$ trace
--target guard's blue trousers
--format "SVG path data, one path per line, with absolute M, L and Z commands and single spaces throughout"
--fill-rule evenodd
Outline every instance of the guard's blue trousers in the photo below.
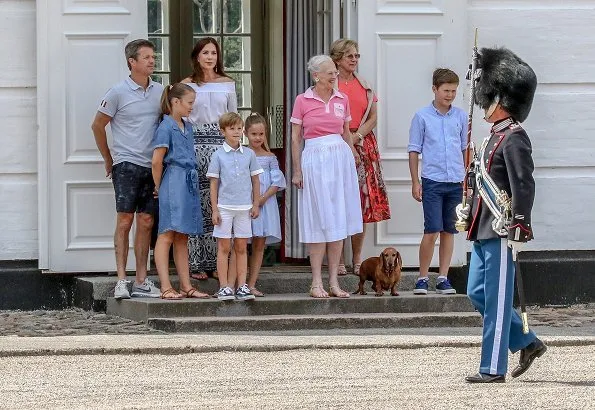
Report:
M 493 239 L 475 241 L 473 245 L 469 269 L 467 293 L 472 303 L 483 317 L 483 336 L 480 369 L 481 373 L 496 375 L 503 375 L 507 374 L 508 358 L 508 349 L 513 353 L 526 347 L 537 338 L 532 331 L 525 335 L 522 330 L 522 321 L 519 314 L 513 308 L 515 268 L 512 258 L 512 251 L 507 245 L 507 239 L 495 238 Z

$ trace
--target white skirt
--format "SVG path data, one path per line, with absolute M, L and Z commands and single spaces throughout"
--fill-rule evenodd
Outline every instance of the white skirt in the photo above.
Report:
M 348 236 L 363 232 L 362 214 L 358 181 L 354 158 L 349 146 L 339 134 L 332 134 L 325 136 L 306 140 L 301 160 L 303 179 L 303 189 L 298 190 L 298 212 L 299 240 L 303 243 L 318 243 L 338 241 L 344 239 Z

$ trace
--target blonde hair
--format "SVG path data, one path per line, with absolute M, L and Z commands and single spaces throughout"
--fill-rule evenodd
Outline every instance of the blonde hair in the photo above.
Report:
M 359 49 L 358 44 L 356 41 L 349 39 L 343 38 L 335 41 L 331 44 L 329 52 L 330 58 L 336 63 L 344 57 L 349 48 L 354 47 L 358 51 Z
M 239 114 L 235 112 L 230 112 L 223 114 L 219 119 L 219 125 L 222 130 L 229 127 L 239 124 L 243 125 L 244 121 L 243 120 Z
M 264 150 L 270 153 L 271 151 L 268 145 L 267 123 L 264 117 L 260 114 L 256 112 L 252 112 L 246 119 L 245 124 L 245 129 L 246 135 L 250 128 L 255 125 L 259 124 L 263 124 L 265 131 L 265 138 L 263 144 Z
M 180 99 L 188 93 L 195 93 L 194 89 L 186 84 L 182 83 L 176 83 L 172 85 L 165 86 L 161 97 L 160 108 L 161 112 L 159 117 L 159 121 L 162 121 L 164 114 L 171 115 L 172 111 L 171 102 L 174 97 Z

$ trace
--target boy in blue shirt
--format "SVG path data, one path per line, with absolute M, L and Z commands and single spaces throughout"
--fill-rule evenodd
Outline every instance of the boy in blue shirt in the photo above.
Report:
M 220 286 L 217 296 L 219 300 L 247 300 L 255 299 L 246 282 L 247 272 L 247 240 L 252 237 L 251 218 L 257 218 L 259 214 L 260 184 L 258 175 L 264 171 L 260 165 L 253 150 L 240 144 L 240 140 L 243 134 L 243 120 L 237 113 L 231 112 L 222 115 L 219 121 L 220 128 L 225 140 L 222 146 L 213 153 L 206 176 L 210 179 L 210 195 L 212 211 L 212 219 L 214 227 L 213 237 L 217 238 L 217 270 L 219 278 Z M 236 256 L 238 289 L 234 293 L 228 280 L 228 260 L 231 248 L 232 235 L 234 239 L 233 245 Z
M 451 294 L 457 293 L 448 281 L 447 277 L 454 247 L 455 221 L 455 209 L 462 199 L 462 182 L 465 176 L 464 157 L 467 141 L 468 116 L 462 109 L 452 106 L 458 88 L 459 78 L 452 70 L 439 68 L 434 71 L 432 90 L 436 96 L 431 104 L 420 109 L 412 119 L 408 149 L 409 155 L 409 165 L 412 182 L 412 195 L 415 200 L 422 202 L 424 215 L 424 232 L 419 251 L 420 275 L 415 285 L 414 294 L 428 294 L 428 273 L 436 241 L 440 235 L 439 256 L 439 274 L 436 285 L 436 293 Z M 422 154 L 422 163 L 421 182 L 418 174 L 419 164 L 419 154 Z

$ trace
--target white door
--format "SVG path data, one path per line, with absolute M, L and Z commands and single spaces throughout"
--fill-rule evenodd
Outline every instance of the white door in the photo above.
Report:
M 461 81 L 456 104 L 465 109 L 467 105 L 463 97 L 463 92 L 466 88 L 465 77 L 467 65 L 467 45 L 471 43 L 467 36 L 467 1 L 459 0 L 374 0 L 359 0 L 357 4 L 357 37 L 362 57 L 359 66 L 360 73 L 374 85 L 379 98 L 377 135 L 384 176 L 389 196 L 392 219 L 367 230 L 364 257 L 378 255 L 386 246 L 394 246 L 401 252 L 405 266 L 419 266 L 418 255 L 419 244 L 423 231 L 423 215 L 421 205 L 412 198 L 407 149 L 409 124 L 416 110 L 432 102 L 431 79 L 433 70 L 437 67 L 449 67 L 459 74 Z M 465 263 L 466 250 L 463 235 L 458 235 L 452 265 L 461 265 Z M 436 267 L 438 260 L 437 249 L 432 264 Z
M 39 189 L 39 222 L 40 268 L 56 272 L 115 271 L 113 240 L 115 221 L 114 195 L 111 180 L 105 178 L 102 159 L 96 147 L 90 126 L 100 100 L 109 87 L 129 75 L 123 51 L 126 43 L 137 38 L 147 38 L 147 2 L 143 0 L 37 0 L 37 62 L 39 143 L 38 147 L 39 157 L 38 185 Z M 134 256 L 131 248 L 128 269 L 134 269 Z

